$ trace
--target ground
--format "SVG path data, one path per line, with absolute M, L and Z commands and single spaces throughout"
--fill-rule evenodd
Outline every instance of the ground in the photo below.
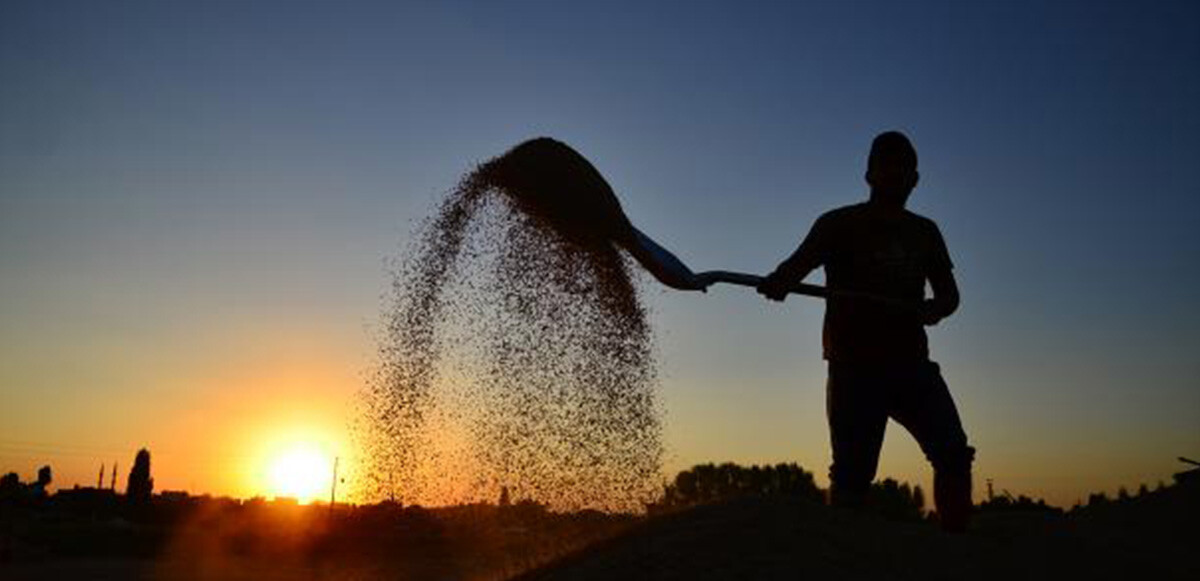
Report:
M 924 581 L 949 579 L 1200 579 L 1200 560 L 1196 560 L 1200 490 L 1174 489 L 1130 502 L 1082 510 L 1066 516 L 1035 512 L 992 513 L 978 516 L 969 534 L 949 535 L 924 522 L 891 522 L 873 515 L 840 510 L 800 500 L 757 498 L 703 507 L 648 521 L 622 536 L 593 546 L 557 562 L 519 577 L 519 581 L 613 579 L 686 580 L 749 579 L 918 579 Z
M 1200 579 L 1200 561 L 1194 555 L 1200 543 L 1200 486 L 1192 484 L 1061 514 L 1027 509 L 979 513 L 968 534 L 945 534 L 930 522 L 888 520 L 876 514 L 835 509 L 813 501 L 784 496 L 745 498 L 639 519 L 584 513 L 561 515 L 533 506 L 502 508 L 486 505 L 430 510 L 378 506 L 344 510 L 333 518 L 324 510 L 239 508 L 179 524 L 163 543 L 126 521 L 65 522 L 40 531 L 54 531 L 54 538 L 28 534 L 11 536 L 7 561 L 0 558 L 0 580 L 16 581 L 28 579 L 265 580 L 331 580 L 384 579 L 524 581 L 782 579 L 911 579 L 924 581 L 962 579 Z M 291 519 L 296 526 L 281 528 L 282 519 Z

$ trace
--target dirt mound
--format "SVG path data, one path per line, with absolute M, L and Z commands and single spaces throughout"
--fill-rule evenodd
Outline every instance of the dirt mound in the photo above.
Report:
M 757 498 L 698 508 L 650 520 L 624 535 L 517 578 L 521 581 L 612 579 L 686 580 L 749 579 L 948 579 L 1043 579 L 1094 578 L 1196 579 L 1200 566 L 1188 556 L 1200 538 L 1195 527 L 1196 494 L 1183 491 L 1170 491 L 1137 505 L 1115 506 L 1103 511 L 1085 510 L 1066 516 L 1026 513 L 979 516 L 968 535 L 943 534 L 933 524 L 892 522 L 873 515 L 835 509 L 811 502 L 779 498 Z

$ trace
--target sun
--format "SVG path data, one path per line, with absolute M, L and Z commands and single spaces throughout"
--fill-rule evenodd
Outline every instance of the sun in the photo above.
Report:
M 333 460 L 316 446 L 297 445 L 283 451 L 271 460 L 269 470 L 269 483 L 271 492 L 276 498 L 283 497 L 294 498 L 303 504 L 327 496 L 331 484 Z

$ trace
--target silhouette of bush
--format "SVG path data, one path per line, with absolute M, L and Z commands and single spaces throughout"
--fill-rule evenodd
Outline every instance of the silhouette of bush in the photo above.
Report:
M 127 484 L 126 495 L 128 501 L 135 504 L 148 504 L 153 490 L 153 479 L 150 475 L 150 452 L 144 448 L 137 452 L 134 463 L 129 475 Z
M 1061 508 L 1048 505 L 1044 499 L 1034 499 L 1024 495 L 1014 497 L 1006 491 L 1005 493 L 992 499 L 980 503 L 978 507 L 980 512 L 1039 512 L 1059 514 L 1064 513 Z
M 25 508 L 35 508 L 44 507 L 48 498 L 47 488 L 52 480 L 52 471 L 48 465 L 40 468 L 37 473 L 37 478 L 34 482 L 22 483 L 19 476 L 16 472 L 9 472 L 0 478 L 0 501 L 6 505 L 19 506 Z
M 505 512 L 510 515 L 517 521 L 526 522 L 535 522 L 545 517 L 549 512 L 547 506 L 534 500 L 526 499 L 522 499 L 505 507 Z
M 823 501 L 824 493 L 815 483 L 813 475 L 794 463 L 745 467 L 732 463 L 717 465 L 710 463 L 697 465 L 678 474 L 673 483 L 666 485 L 662 498 L 648 508 L 652 511 L 712 503 L 746 496 L 785 496 L 809 499 L 818 502 Z
M 906 483 L 901 483 L 891 478 L 887 478 L 882 481 L 873 483 L 866 499 L 866 505 L 867 509 L 880 514 L 886 518 L 897 520 L 917 521 L 922 519 L 924 515 L 925 499 L 922 489 L 918 486 L 911 486 Z
M 1086 503 L 1078 501 L 1070 509 L 1071 513 L 1092 511 L 1098 509 L 1102 512 L 1110 510 L 1119 510 L 1120 505 L 1129 505 L 1142 504 L 1148 502 L 1160 502 L 1164 496 L 1169 496 L 1177 491 L 1181 484 L 1167 485 L 1160 479 L 1152 490 L 1145 482 L 1139 485 L 1136 494 L 1131 494 L 1127 488 L 1123 486 L 1119 487 L 1115 498 L 1109 497 L 1106 492 L 1094 492 L 1088 495 Z M 1186 489 L 1188 485 L 1186 482 L 1181 485 Z
M 15 472 L 9 472 L 0 478 L 0 500 L 12 500 L 17 498 L 23 490 L 23 486 L 19 479 L 19 475 Z
M 1172 488 L 1160 480 L 1152 491 L 1146 483 L 1139 484 L 1136 494 L 1131 494 L 1125 486 L 1119 486 L 1116 498 L 1111 498 L 1104 492 L 1096 492 L 1089 494 L 1086 504 L 1077 502 L 1072 511 L 1124 504 L 1135 503 L 1145 498 L 1161 494 Z

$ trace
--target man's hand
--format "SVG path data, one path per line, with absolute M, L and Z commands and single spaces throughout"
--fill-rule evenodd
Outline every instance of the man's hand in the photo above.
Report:
M 940 309 L 934 303 L 932 299 L 926 299 L 921 302 L 917 310 L 921 323 L 926 326 L 932 326 L 937 324 L 943 318 L 940 313 Z
M 715 283 L 717 276 L 715 272 L 711 271 L 705 271 L 707 272 L 695 273 L 691 279 L 694 290 L 698 290 L 706 293 L 708 287 Z
M 959 304 L 959 295 L 956 282 L 950 269 L 932 273 L 929 278 L 933 293 L 933 298 L 923 301 L 919 308 L 919 313 L 923 324 L 927 326 L 935 325 L 943 319 L 955 312 Z
M 786 276 L 776 270 L 762 280 L 756 288 L 757 292 L 770 300 L 780 302 L 784 301 L 789 291 L 790 286 Z
M 757 291 L 769 300 L 780 302 L 784 300 L 793 284 L 803 281 L 811 271 L 824 263 L 827 256 L 830 239 L 828 221 L 823 215 L 814 224 L 811 230 L 797 249 L 757 285 Z

